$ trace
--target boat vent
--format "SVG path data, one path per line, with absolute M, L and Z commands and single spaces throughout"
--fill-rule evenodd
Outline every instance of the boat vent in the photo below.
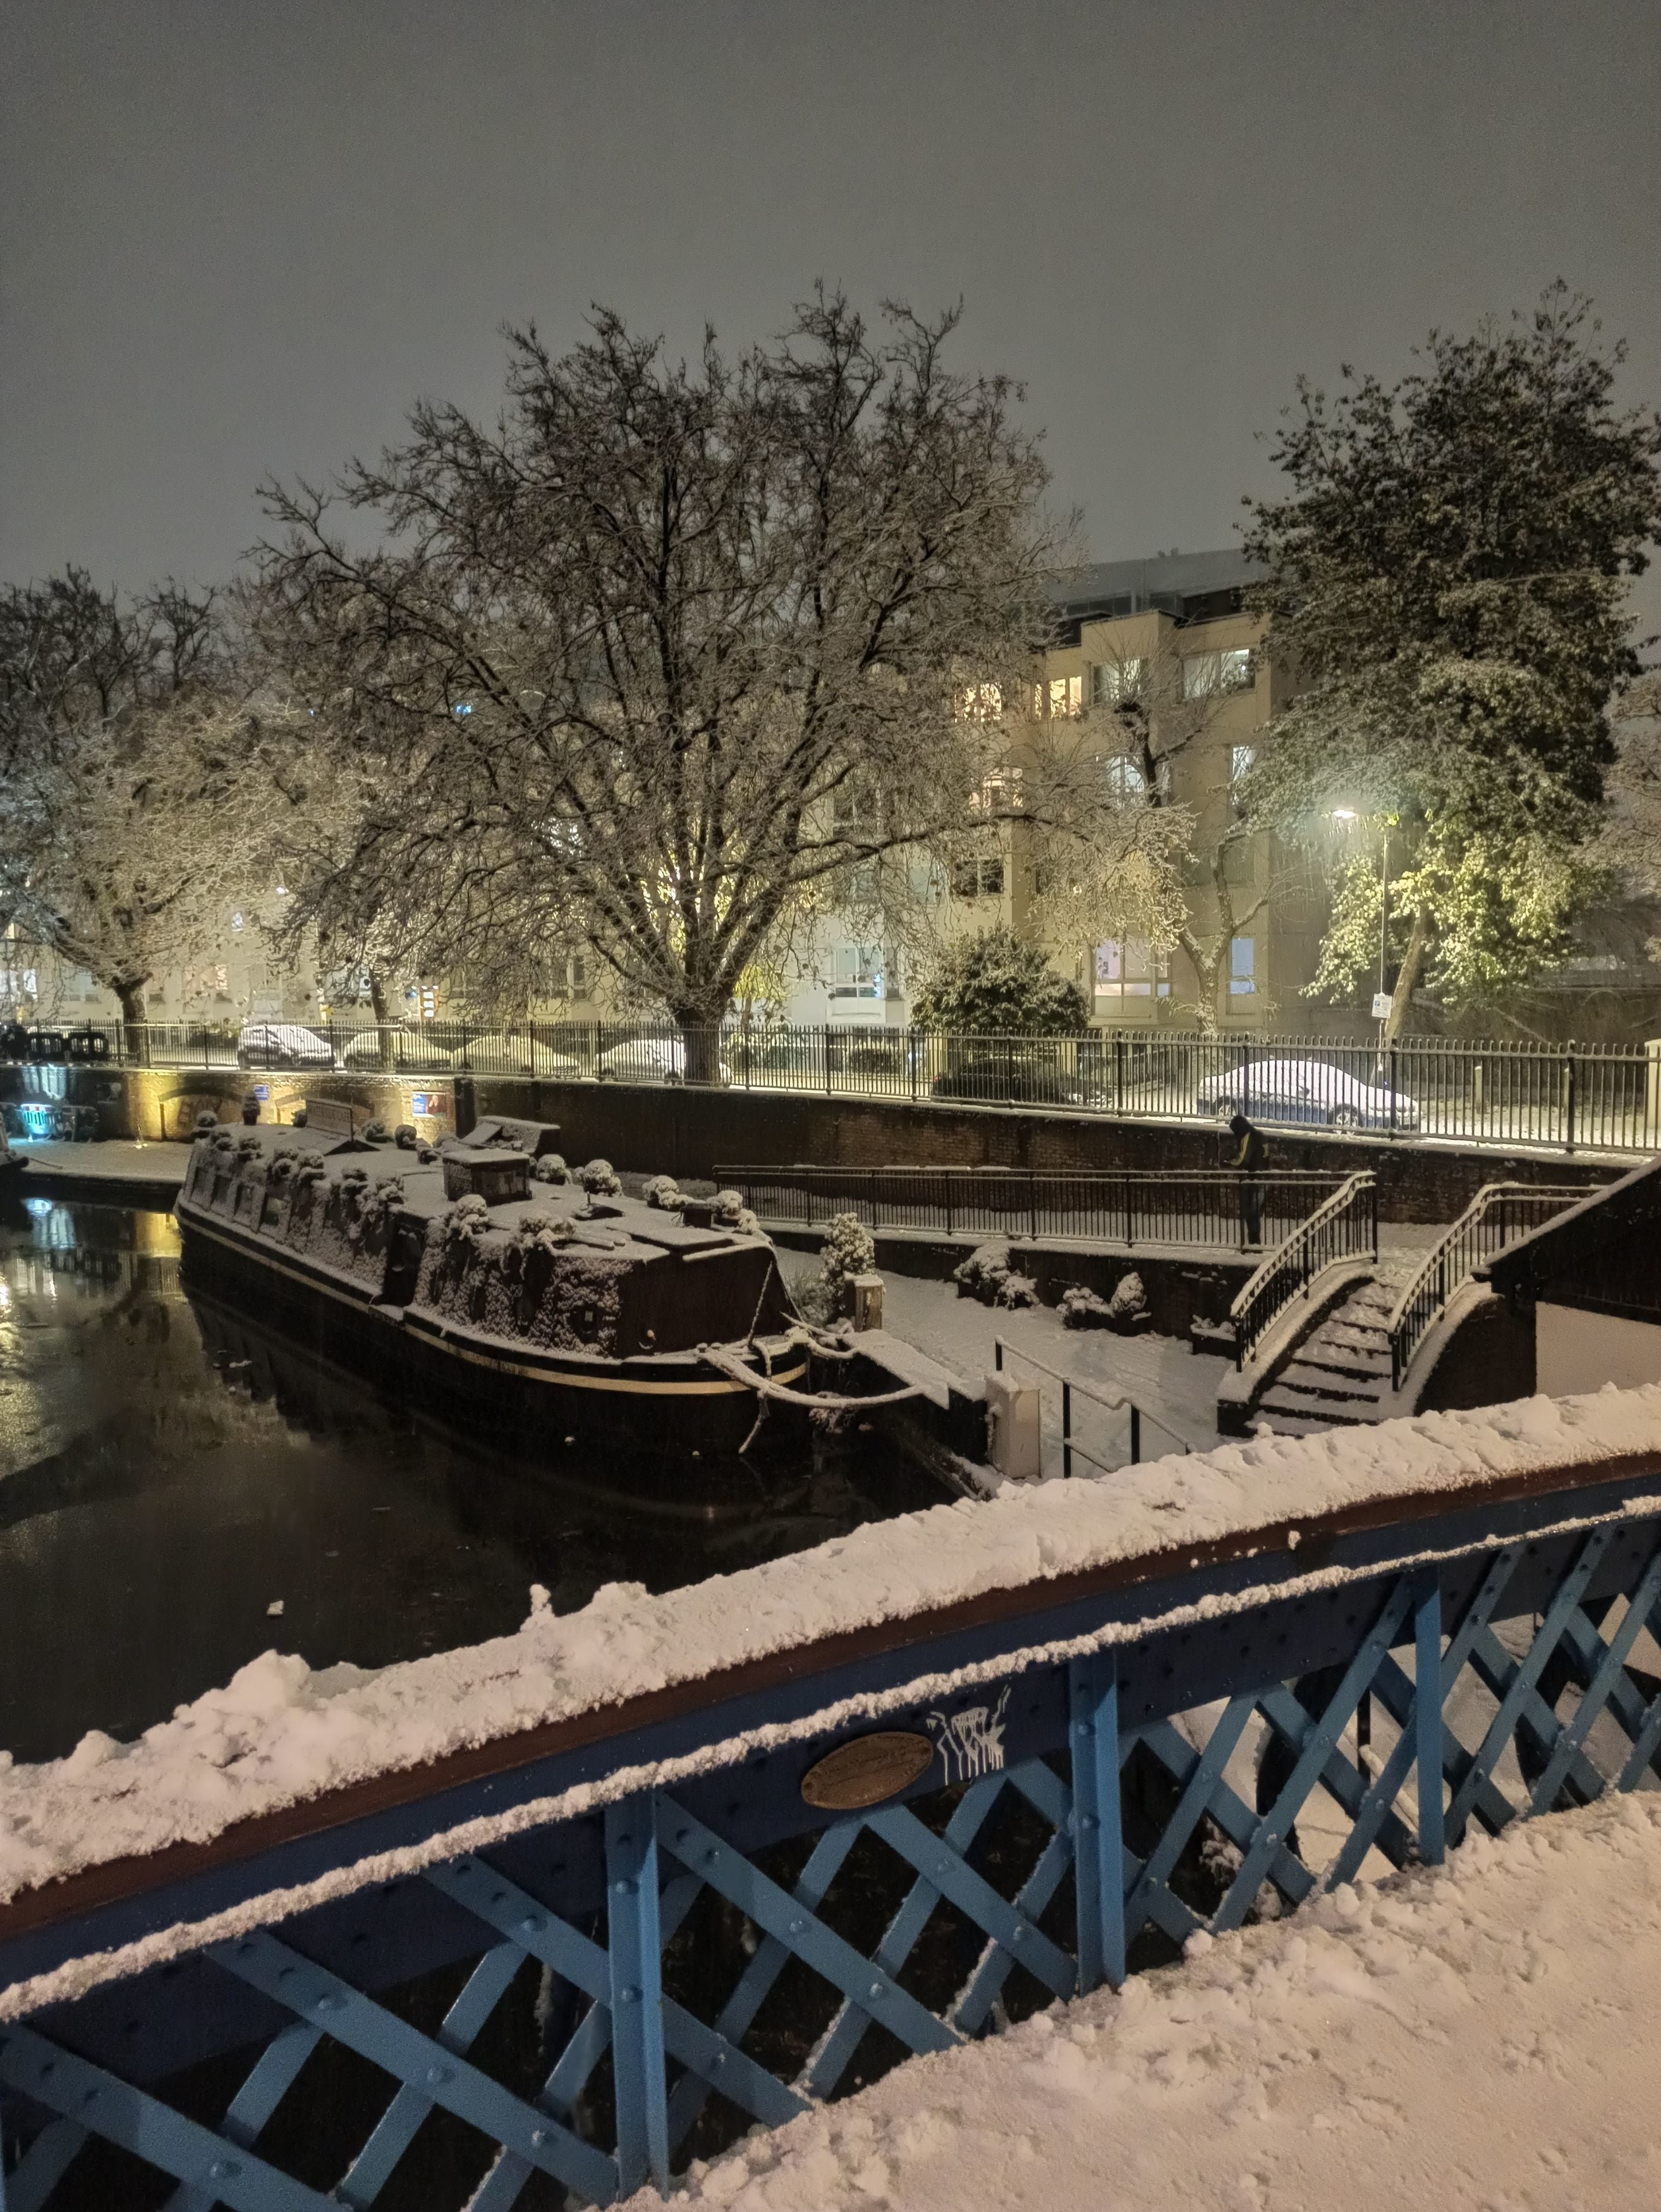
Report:
M 447 1150 L 443 1156 L 444 1188 L 447 1198 L 453 1200 L 472 1194 L 483 1197 L 490 1205 L 526 1197 L 531 1162 L 524 1152 L 500 1148 L 470 1151 L 457 1147 Z

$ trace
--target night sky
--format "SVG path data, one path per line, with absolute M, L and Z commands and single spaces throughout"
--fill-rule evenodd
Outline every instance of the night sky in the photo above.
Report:
M 1026 5 L 552 4 L 398 0 L 8 0 L 0 35 L 0 577 L 15 580 L 76 558 L 120 584 L 222 574 L 260 530 L 253 487 L 266 471 L 316 477 L 389 436 L 420 392 L 495 410 L 503 319 L 534 319 L 557 347 L 575 340 L 595 299 L 688 349 L 709 319 L 729 344 L 776 330 L 818 275 L 861 301 L 966 302 L 959 361 L 1018 374 L 1047 433 L 1058 503 L 1080 505 L 1095 558 L 1231 543 L 1241 493 L 1269 481 L 1263 443 L 1300 368 L 1329 380 L 1344 358 L 1395 375 L 1423 330 L 1528 304 L 1559 273 L 1588 292 L 1631 346 L 1628 396 L 1661 400 L 1661 9 L 1654 0 L 1589 4 Z

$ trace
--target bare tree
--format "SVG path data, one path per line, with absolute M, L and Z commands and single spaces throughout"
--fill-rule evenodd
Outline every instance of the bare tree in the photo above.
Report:
M 532 331 L 511 333 L 507 411 L 490 429 L 450 406 L 418 406 L 405 445 L 349 470 L 334 490 L 271 488 L 267 499 L 283 535 L 262 554 L 258 627 L 310 746 L 350 764 L 364 797 L 313 842 L 289 926 L 316 924 L 333 945 L 376 938 L 410 962 L 508 969 L 556 945 L 587 944 L 625 1000 L 666 1007 L 688 1034 L 688 1073 L 714 1073 L 713 1038 L 746 973 L 776 961 L 795 930 L 845 899 L 891 908 L 918 892 L 916 862 L 1016 810 L 1006 795 L 973 813 L 1007 763 L 1008 715 L 1045 633 L 1043 578 L 1052 555 L 1037 507 L 1046 477 L 1035 441 L 1013 421 L 1016 386 L 944 366 L 956 313 L 926 321 L 897 307 L 875 336 L 841 296 L 818 293 L 780 342 L 727 361 L 710 336 L 692 368 L 600 312 L 590 342 L 556 361 Z M 359 553 L 333 527 L 338 509 L 379 520 L 385 542 Z M 1037 774 L 1023 802 L 1027 813 L 1052 803 Z
M 84 571 L 70 568 L 59 578 L 0 592 L 0 906 L 33 937 L 113 991 L 128 1021 L 145 1020 L 147 988 L 159 969 L 210 946 L 222 931 L 228 901 L 242 887 L 252 848 L 246 809 L 239 799 L 240 719 L 230 680 L 216 592 L 195 593 L 171 584 L 130 605 L 95 586 Z

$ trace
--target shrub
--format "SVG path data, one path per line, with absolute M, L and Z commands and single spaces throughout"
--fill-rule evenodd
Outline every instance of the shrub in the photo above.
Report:
M 534 1180 L 546 1183 L 557 1185 L 565 1183 L 569 1178 L 569 1170 L 563 1157 L 551 1152 L 535 1160 L 532 1173 Z
M 684 1203 L 684 1199 L 674 1177 L 666 1174 L 659 1174 L 649 1178 L 645 1184 L 643 1193 L 645 1202 L 651 1207 L 665 1210 L 676 1210 Z
M 620 1181 L 610 1161 L 596 1157 L 581 1170 L 578 1178 L 581 1187 L 589 1195 L 618 1195 L 621 1190 Z
M 1087 1026 L 1089 1007 L 1080 988 L 1051 969 L 1041 948 L 1019 943 L 1007 926 L 1000 925 L 952 944 L 914 1002 L 913 1021 L 915 1027 L 974 1035 L 1060 1035 L 1080 1032 Z
M 851 1277 L 872 1271 L 875 1260 L 874 1239 L 855 1214 L 847 1212 L 832 1217 L 826 1228 L 818 1273 L 799 1289 L 795 1301 L 806 1318 L 823 1324 L 839 1319 L 844 1310 L 847 1283 Z

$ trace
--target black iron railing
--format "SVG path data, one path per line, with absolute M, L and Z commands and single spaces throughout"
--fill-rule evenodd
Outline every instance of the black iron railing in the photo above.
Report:
M 638 1023 L 526 1022 L 508 1026 L 444 1018 L 383 1025 L 348 1023 L 0 1024 L 0 1059 L 67 1064 L 100 1062 L 182 1069 L 378 1073 L 415 1080 L 467 1074 L 571 1081 L 680 1082 L 849 1097 L 1062 1109 L 1166 1121 L 1226 1120 L 1236 1111 L 1267 1125 L 1390 1137 L 1433 1136 L 1509 1146 L 1633 1152 L 1661 1150 L 1661 1050 L 1641 1045 L 1475 1043 L 1415 1036 L 1386 1048 L 1348 1039 L 1092 1031 L 1065 1036 L 970 1036 L 875 1025 L 738 1026 L 696 1032 Z
M 1187 1455 L 1190 1448 L 1176 1431 L 1146 1411 L 1125 1393 L 1113 1391 L 1063 1374 L 1034 1355 L 1000 1337 L 995 1339 L 995 1369 L 1000 1375 L 1005 1371 L 1006 1356 L 1016 1358 L 1034 1369 L 1060 1387 L 1062 1478 L 1072 1478 L 1075 1455 L 1103 1474 L 1113 1473 L 1121 1466 L 1141 1464 L 1144 1423 L 1171 1441 L 1179 1454 Z M 1127 1418 L 1125 1457 L 1114 1462 L 1102 1459 L 1079 1443 L 1074 1424 L 1074 1401 L 1075 1395 L 1112 1413 L 1123 1413 Z
M 1378 1194 L 1375 1178 L 1368 1172 L 1352 1176 L 1268 1256 L 1235 1297 L 1229 1316 L 1234 1328 L 1236 1368 L 1253 1354 L 1275 1320 L 1297 1298 L 1308 1298 L 1316 1280 L 1329 1267 L 1367 1257 L 1376 1262 L 1378 1253 Z
M 1343 1182 L 1340 1175 L 1314 1171 L 1273 1171 L 1245 1180 L 1235 1171 L 1053 1171 L 1007 1169 L 914 1168 L 828 1169 L 802 1166 L 717 1166 L 717 1182 L 738 1189 L 757 1214 L 769 1223 L 818 1224 L 839 1213 L 853 1213 L 868 1227 L 933 1230 L 945 1234 L 1075 1238 L 1123 1246 L 1175 1245 L 1246 1249 L 1249 1243 L 1280 1242 Z
M 1392 1391 L 1399 1391 L 1409 1364 L 1449 1300 L 1477 1268 L 1506 1246 L 1588 1195 L 1585 1189 L 1498 1182 L 1484 1186 L 1429 1255 L 1392 1310 L 1388 1324 L 1390 1342 Z

